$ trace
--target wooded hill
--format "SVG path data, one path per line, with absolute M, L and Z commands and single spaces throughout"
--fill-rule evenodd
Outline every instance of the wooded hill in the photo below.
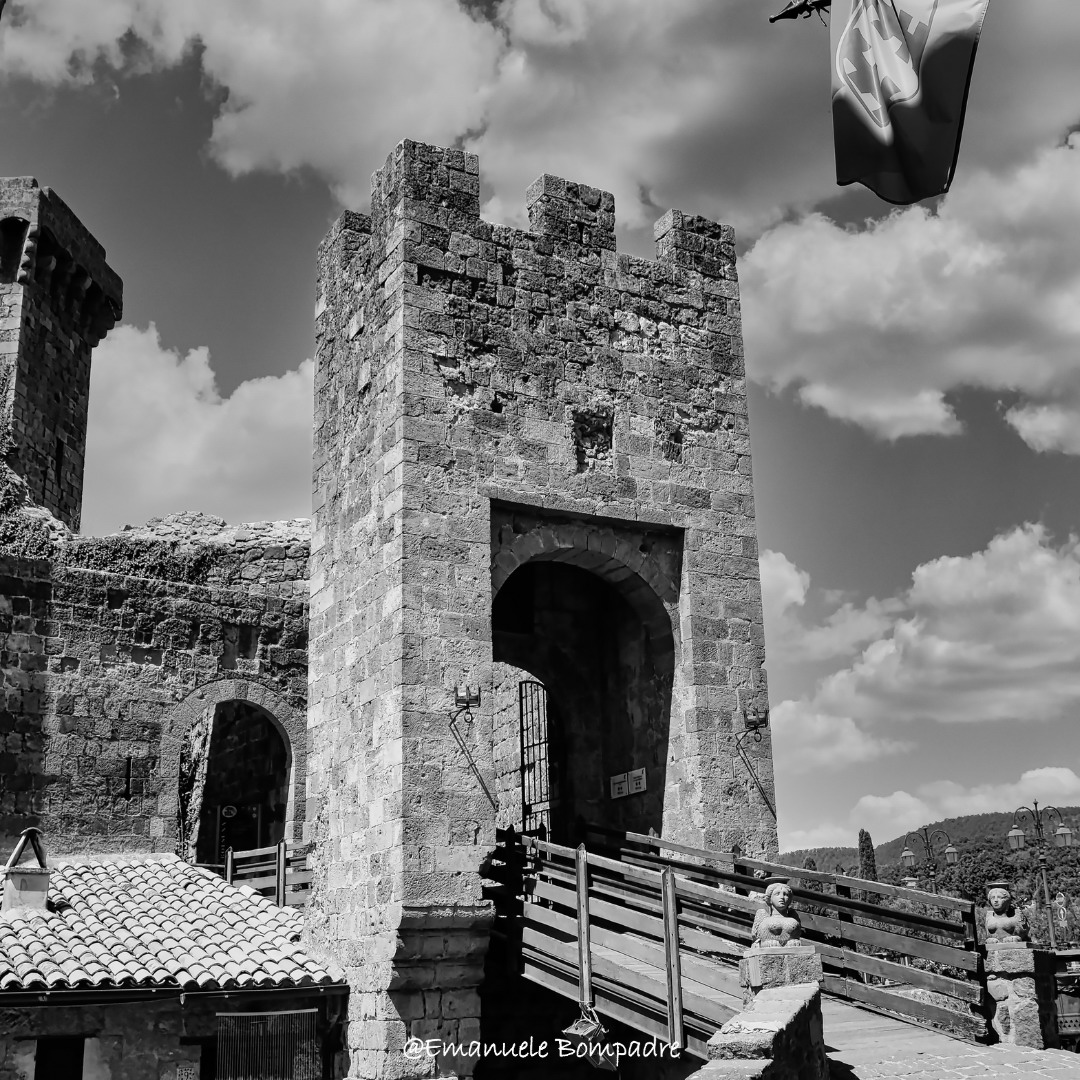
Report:
M 1034 845 L 1034 831 L 1027 816 L 1023 822 L 1029 845 L 1022 851 L 1011 853 L 1006 837 L 1013 823 L 1013 813 L 989 813 L 956 817 L 932 823 L 928 830 L 944 829 L 961 857 L 956 867 L 947 866 L 943 852 L 946 842 L 939 837 L 934 840 L 937 891 L 971 898 L 984 906 L 987 882 L 995 880 L 1010 881 L 1017 900 L 1034 903 L 1035 910 L 1029 913 L 1035 940 L 1045 940 L 1046 930 L 1038 868 L 1038 852 Z M 1065 850 L 1055 847 L 1053 837 L 1057 819 L 1045 830 L 1049 885 L 1052 900 L 1059 892 L 1066 896 L 1066 922 L 1060 943 L 1080 937 L 1080 807 L 1061 807 L 1062 816 L 1074 832 L 1074 847 Z M 919 863 L 913 871 L 903 867 L 899 859 L 906 842 L 904 834 L 874 847 L 879 880 L 895 884 L 908 875 L 916 877 L 922 889 L 930 885 L 922 843 L 911 844 Z M 825 847 L 782 852 L 778 861 L 802 868 L 809 857 L 820 871 L 859 874 L 858 850 L 854 847 Z

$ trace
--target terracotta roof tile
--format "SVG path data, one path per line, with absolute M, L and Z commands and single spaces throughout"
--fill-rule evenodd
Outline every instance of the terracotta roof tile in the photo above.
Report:
M 132 986 L 221 989 L 323 985 L 345 982 L 343 971 L 333 963 L 315 958 L 299 944 L 303 916 L 293 907 L 280 908 L 248 887 L 231 885 L 210 872 L 173 858 L 148 861 L 69 865 L 54 869 L 48 893 L 56 911 L 13 911 L 0 915 L 0 991 Z

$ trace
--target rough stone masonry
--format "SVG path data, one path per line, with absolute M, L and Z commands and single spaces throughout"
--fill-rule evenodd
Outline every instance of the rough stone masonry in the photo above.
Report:
M 481 894 L 481 865 L 498 824 L 521 822 L 493 748 L 514 746 L 500 727 L 517 719 L 500 695 L 519 678 L 543 683 L 549 700 L 550 764 L 560 814 L 551 818 L 554 839 L 572 842 L 575 823 L 649 826 L 682 842 L 772 855 L 776 847 L 769 737 L 735 752 L 748 710 L 766 707 L 762 622 L 733 230 L 672 210 L 656 224 L 656 262 L 616 252 L 612 195 L 550 175 L 528 190 L 529 231 L 491 224 L 479 218 L 479 163 L 474 155 L 405 141 L 373 177 L 371 215 L 344 213 L 321 246 L 319 263 L 311 596 L 307 829 L 317 844 L 317 873 L 307 932 L 334 950 L 350 977 L 350 1076 L 430 1076 L 430 1062 L 409 1062 L 400 1051 L 408 1034 L 468 1041 L 481 1035 L 479 996 L 490 909 Z M 448 726 L 457 685 L 480 686 L 483 699 L 464 735 L 469 755 L 499 800 L 494 809 Z M 610 776 L 644 768 L 646 792 L 612 800 Z
M 299 838 L 303 818 L 307 644 L 308 521 L 303 520 L 233 526 L 199 513 L 179 513 L 109 537 L 79 537 L 91 352 L 122 311 L 122 284 L 105 260 L 105 250 L 57 195 L 30 178 L 0 179 L 0 772 L 0 847 L 9 852 L 27 826 L 43 828 L 51 855 L 82 855 L 124 851 L 176 851 L 179 845 L 180 763 L 186 738 L 202 721 L 217 728 L 243 710 L 249 732 L 254 712 L 263 723 L 248 749 L 259 749 L 272 728 L 285 761 L 261 825 L 268 839 Z M 228 787 L 225 776 L 216 802 L 234 802 L 246 793 Z M 221 861 L 212 848 L 202 861 Z M 230 754 L 219 754 L 227 773 Z

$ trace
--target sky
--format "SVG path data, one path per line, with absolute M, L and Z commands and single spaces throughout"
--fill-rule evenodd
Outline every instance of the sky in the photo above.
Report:
M 1075 0 L 991 0 L 973 78 L 956 180 L 947 196 L 898 210 L 858 187 L 836 188 L 830 127 L 828 32 L 818 19 L 768 24 L 783 0 L 340 0 L 184 0 L 9 0 L 0 23 L 0 175 L 32 175 L 58 192 L 102 243 L 125 283 L 124 318 L 93 355 L 83 532 L 103 533 L 168 512 L 197 508 L 233 521 L 309 516 L 315 246 L 343 207 L 365 208 L 371 174 L 403 137 L 466 148 L 479 154 L 485 218 L 523 226 L 525 187 L 545 171 L 614 192 L 620 249 L 651 256 L 651 223 L 671 206 L 735 225 L 738 242 L 781 848 L 850 843 L 867 827 L 878 842 L 951 814 L 1013 809 L 1022 802 L 1080 803 L 1080 88 L 1080 7 Z

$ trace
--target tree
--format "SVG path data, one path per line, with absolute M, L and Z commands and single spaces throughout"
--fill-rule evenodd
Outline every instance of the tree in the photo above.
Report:
M 865 880 L 878 881 L 875 851 L 871 837 L 868 831 L 860 828 L 858 842 L 859 864 L 859 877 Z
M 804 889 L 815 892 L 824 893 L 824 886 L 821 881 L 811 878 L 804 878 L 801 882 Z M 813 857 L 807 856 L 804 860 L 803 865 L 803 869 L 810 871 L 817 871 L 817 864 Z M 825 909 L 817 905 L 807 904 L 806 910 L 813 914 L 818 914 L 823 912 Z
M 875 852 L 871 836 L 867 830 L 860 828 L 858 842 L 859 868 L 858 876 L 864 880 L 873 881 L 878 881 L 878 876 Z M 866 891 L 863 898 L 868 902 L 875 903 L 879 901 L 880 895 L 874 892 Z

